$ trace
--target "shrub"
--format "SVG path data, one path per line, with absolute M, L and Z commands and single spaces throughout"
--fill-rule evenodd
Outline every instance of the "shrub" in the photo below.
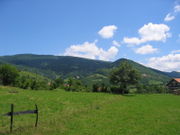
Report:
M 16 67 L 13 66 L 8 64 L 4 64 L 0 66 L 0 79 L 2 84 L 5 85 L 14 85 L 15 83 L 16 78 L 18 77 L 19 73 Z

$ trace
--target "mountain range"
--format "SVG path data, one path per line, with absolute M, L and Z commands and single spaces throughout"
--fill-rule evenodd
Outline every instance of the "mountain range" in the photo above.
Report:
M 108 83 L 109 74 L 113 68 L 119 66 L 122 62 L 126 61 L 130 64 L 140 72 L 142 77 L 141 81 L 144 83 L 165 83 L 170 80 L 170 79 L 175 77 L 176 78 L 180 77 L 180 72 L 172 71 L 174 72 L 165 72 L 150 68 L 140 64 L 131 60 L 122 58 L 117 60 L 113 62 L 107 61 L 94 60 L 88 59 L 69 56 L 60 56 L 46 55 L 24 54 L 17 54 L 19 55 L 1 56 L 0 57 L 0 64 L 6 63 L 15 65 L 16 66 L 20 69 L 22 70 L 31 72 L 39 74 L 47 77 L 53 79 L 59 76 L 63 77 L 64 78 L 71 77 L 75 77 L 89 84 L 91 84 L 97 82 L 102 82 Z

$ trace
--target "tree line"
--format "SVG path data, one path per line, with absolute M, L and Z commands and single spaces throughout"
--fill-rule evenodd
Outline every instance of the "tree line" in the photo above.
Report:
M 100 83 L 95 83 L 90 87 L 82 83 L 82 81 L 76 78 L 71 77 L 71 78 L 62 79 L 61 77 L 57 77 L 56 79 L 52 80 L 48 79 L 44 79 L 37 77 L 37 75 L 32 76 L 28 75 L 24 75 L 23 76 L 22 71 L 19 70 L 14 66 L 7 64 L 0 65 L 0 84 L 18 87 L 25 89 L 39 90 L 42 89 L 47 90 L 51 90 L 59 88 L 61 88 L 67 91 L 79 91 L 98 92 L 115 93 L 119 94 L 134 93 L 164 93 L 168 92 L 168 91 L 164 85 L 156 84 L 157 85 L 151 84 L 152 85 L 146 84 L 144 84 L 140 83 L 141 75 L 140 73 L 129 64 L 127 62 L 123 62 L 120 66 L 113 69 L 112 70 L 109 76 L 110 84 L 106 84 L 102 82 Z

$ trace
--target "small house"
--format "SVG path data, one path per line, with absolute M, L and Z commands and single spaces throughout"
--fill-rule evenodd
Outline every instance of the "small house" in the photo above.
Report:
M 170 92 L 177 94 L 180 94 L 180 78 L 174 78 L 172 79 L 168 82 L 167 87 L 169 88 Z

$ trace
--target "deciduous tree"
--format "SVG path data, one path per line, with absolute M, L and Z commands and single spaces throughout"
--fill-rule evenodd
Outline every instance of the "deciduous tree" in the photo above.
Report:
M 119 91 L 117 92 L 124 94 L 126 92 L 128 92 L 128 85 L 133 85 L 137 84 L 140 78 L 140 76 L 139 72 L 135 69 L 129 64 L 126 62 L 122 62 L 124 63 L 121 63 L 119 67 L 115 68 L 112 72 L 110 76 L 110 82 L 113 84 L 118 86 L 119 87 Z
M 3 85 L 11 85 L 15 83 L 15 81 L 19 74 L 18 75 L 18 71 L 17 68 L 11 65 L 8 64 L 4 64 L 0 66 L 0 79 Z

